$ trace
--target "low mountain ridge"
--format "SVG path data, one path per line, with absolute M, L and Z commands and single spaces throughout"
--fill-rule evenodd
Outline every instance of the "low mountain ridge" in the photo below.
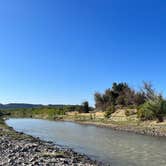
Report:
M 55 108 L 60 109 L 58 108 L 63 108 L 65 106 L 74 107 L 79 106 L 81 105 L 72 105 L 58 104 L 52 104 L 46 105 L 38 104 L 34 104 L 20 103 L 11 103 L 7 104 L 0 104 L 0 110 L 6 110 L 19 109 L 34 108 L 46 107 Z
M 40 104 L 33 104 L 19 103 L 10 103 L 8 104 L 0 104 L 0 109 L 3 110 L 13 109 L 26 108 L 36 108 L 44 106 Z

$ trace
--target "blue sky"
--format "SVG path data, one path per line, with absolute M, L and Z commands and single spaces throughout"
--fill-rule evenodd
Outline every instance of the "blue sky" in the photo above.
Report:
M 165 76 L 166 68 L 166 0 L 81 0 L 11 0 L 2 0 L 0 3 L 0 103 L 16 102 L 33 103 L 41 103 L 46 104 L 50 103 L 79 104 L 86 99 L 93 105 L 93 94 L 97 91 L 101 92 L 105 89 L 111 86 L 112 82 L 127 82 L 134 87 L 140 87 L 143 80 L 152 81 L 156 89 L 166 94 L 166 80 Z

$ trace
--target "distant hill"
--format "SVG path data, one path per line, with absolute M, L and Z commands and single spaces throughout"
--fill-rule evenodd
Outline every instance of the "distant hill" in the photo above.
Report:
M 9 110 L 14 109 L 29 108 L 37 108 L 47 106 L 53 108 L 63 108 L 65 106 L 73 107 L 80 106 L 78 105 L 65 105 L 61 104 L 53 105 L 49 104 L 51 105 L 34 104 L 19 103 L 10 103 L 8 104 L 0 104 L 0 110 Z
M 36 108 L 41 107 L 44 105 L 37 104 L 33 104 L 19 103 L 11 103 L 7 104 L 0 104 L 0 110 L 7 110 L 12 109 L 27 108 Z

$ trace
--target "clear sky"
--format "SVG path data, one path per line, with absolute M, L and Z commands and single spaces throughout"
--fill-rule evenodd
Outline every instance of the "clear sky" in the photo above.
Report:
M 143 80 L 151 81 L 158 90 L 166 94 L 166 0 L 1 0 L 0 3 L 0 102 L 3 103 L 15 102 L 53 104 L 59 103 L 70 104 L 79 104 L 85 100 L 89 100 L 93 105 L 93 95 L 95 91 L 101 92 L 105 89 L 111 87 L 112 82 L 126 81 L 132 86 L 139 87 Z

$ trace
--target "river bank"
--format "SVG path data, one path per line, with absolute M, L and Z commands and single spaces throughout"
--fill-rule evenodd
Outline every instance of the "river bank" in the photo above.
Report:
M 133 126 L 129 124 L 130 125 L 119 125 L 111 123 L 94 122 L 86 121 L 72 121 L 74 122 L 85 125 L 93 125 L 99 127 L 103 127 L 121 131 L 130 132 L 143 135 L 156 136 L 162 137 L 166 137 L 166 127 L 164 126 L 146 126 L 148 127 L 142 126 Z M 69 120 L 64 120 L 67 121 Z
M 127 109 L 134 113 L 130 115 L 126 115 L 126 109 L 119 109 L 114 112 L 109 119 L 105 117 L 105 112 L 101 111 L 95 111 L 87 113 L 80 113 L 76 111 L 63 112 L 59 112 L 58 113 L 56 109 L 48 108 L 39 108 L 41 109 L 27 110 L 14 110 L 8 111 L 9 115 L 9 117 L 21 118 L 26 118 L 45 119 L 57 121 L 70 121 L 79 123 L 87 125 L 94 125 L 99 127 L 103 127 L 110 128 L 116 130 L 131 132 L 144 135 L 156 136 L 165 137 L 166 135 L 166 118 L 162 119 L 165 121 L 158 123 L 157 124 L 157 120 L 149 120 L 143 121 L 139 119 L 136 113 L 136 110 L 131 109 Z
M 21 133 L 15 131 L 11 128 L 6 126 L 4 122 L 1 119 L 0 128 L 0 165 L 6 166 L 11 165 L 27 165 L 31 166 L 38 165 L 52 165 L 63 166 L 67 165 L 78 166 L 93 166 L 102 165 L 102 164 L 96 161 L 91 160 L 88 156 L 79 154 L 68 148 L 64 148 L 54 144 L 50 142 L 42 141 L 40 139 Z
M 78 124 L 74 122 L 58 121 L 44 120 L 40 119 L 24 118 L 11 118 L 6 121 L 6 125 L 13 127 L 16 131 L 25 133 L 32 136 L 41 138 L 42 140 L 51 141 L 58 145 L 62 145 L 64 147 L 69 147 L 82 154 L 86 154 L 96 160 L 102 161 L 111 165 L 117 166 L 121 165 L 126 166 L 130 165 L 141 166 L 145 166 L 149 165 L 154 166 L 158 165 L 165 166 L 166 162 L 165 156 L 164 154 L 166 150 L 166 142 L 165 137 L 156 137 L 148 136 L 113 130 L 105 127 L 98 127 L 90 125 L 86 125 Z
M 137 134 L 153 136 L 162 137 L 166 137 L 166 126 L 164 123 L 164 125 L 160 123 L 161 124 L 155 124 L 155 125 L 152 123 L 147 121 L 147 122 L 138 123 L 124 122 L 117 122 L 106 120 L 84 120 L 80 119 L 69 118 L 66 116 L 62 119 L 58 119 L 61 121 L 66 121 L 78 123 L 84 125 L 93 125 L 99 127 L 110 128 L 110 129 L 122 131 L 135 133 Z
M 57 117 L 54 119 L 47 118 L 43 118 L 43 117 L 38 115 L 38 116 L 31 117 L 29 118 L 43 119 L 56 121 L 60 121 L 73 122 L 84 125 L 93 125 L 99 127 L 109 128 L 115 130 L 123 131 L 127 132 L 131 132 L 137 134 L 153 136 L 162 137 L 166 137 L 166 122 L 162 123 L 157 123 L 154 121 L 137 122 L 129 121 L 124 121 L 126 122 L 120 121 L 113 121 L 106 119 L 95 119 L 95 120 L 88 118 L 82 118 L 78 118 L 79 116 L 76 118 L 72 116 L 72 117 L 67 115 L 63 116 Z
M 75 122 L 80 124 L 89 125 L 93 125 L 99 127 L 112 128 L 110 129 L 116 130 L 130 132 L 143 135 L 157 136 L 162 137 L 166 137 L 166 120 L 160 123 L 156 123 L 158 122 L 154 120 L 148 121 L 140 121 L 137 117 L 136 115 L 126 116 L 124 110 L 118 110 L 120 111 L 116 111 L 109 119 L 104 117 L 104 113 L 103 112 L 89 113 L 74 113 L 76 112 L 68 113 L 62 117 L 61 115 L 59 119 L 58 117 L 54 120 L 70 121 Z

